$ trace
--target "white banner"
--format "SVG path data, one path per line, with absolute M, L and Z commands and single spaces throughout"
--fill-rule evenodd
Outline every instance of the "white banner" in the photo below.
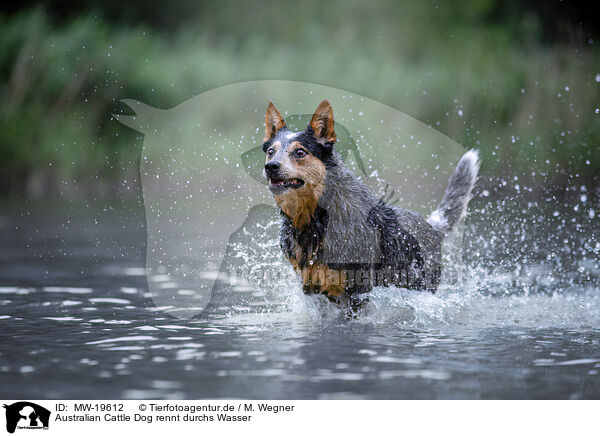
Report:
M 154 400 L 128 401 L 26 401 L 4 401 L 3 432 L 23 436 L 36 434 L 35 430 L 44 430 L 43 435 L 96 435 L 138 433 L 147 435 L 188 434 L 230 434 L 241 432 L 245 435 L 280 435 L 284 432 L 293 434 L 310 431 L 320 434 L 353 434 L 370 435 L 375 432 L 382 433 L 432 435 L 509 435 L 531 434 L 556 435 L 597 433 L 597 412 L 600 405 L 597 401 L 335 401 L 271 401 L 215 400 L 163 401 Z

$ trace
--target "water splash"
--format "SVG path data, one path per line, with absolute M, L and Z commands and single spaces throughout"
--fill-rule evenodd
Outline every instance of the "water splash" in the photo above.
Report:
M 443 328 L 461 326 L 484 329 L 498 327 L 545 328 L 594 328 L 600 324 L 600 293 L 598 283 L 600 277 L 598 264 L 592 260 L 598 249 L 594 231 L 597 224 L 583 215 L 565 214 L 552 236 L 540 235 L 535 224 L 548 219 L 542 206 L 531 204 L 524 210 L 504 200 L 492 201 L 479 197 L 479 209 L 474 209 L 467 221 L 465 238 L 450 237 L 444 247 L 446 271 L 439 290 L 434 294 L 393 287 L 377 287 L 368 296 L 369 302 L 356 319 L 346 319 L 343 308 L 329 302 L 324 296 L 303 296 L 299 279 L 280 251 L 277 235 L 279 221 L 275 213 L 258 225 L 243 228 L 245 240 L 232 244 L 232 254 L 250 268 L 257 279 L 241 284 L 242 288 L 259 299 L 244 303 L 245 310 L 239 310 L 239 299 L 231 295 L 224 302 L 230 321 L 241 324 L 268 324 L 282 322 L 319 325 L 325 323 L 349 323 L 394 325 L 401 329 L 428 328 Z M 582 223 L 575 236 L 569 234 L 572 226 Z M 525 221 L 518 216 L 526 211 L 529 217 Z

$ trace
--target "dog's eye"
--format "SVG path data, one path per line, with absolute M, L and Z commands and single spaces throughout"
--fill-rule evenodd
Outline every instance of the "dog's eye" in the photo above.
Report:
M 273 148 L 269 148 L 271 149 L 268 149 L 267 154 L 268 157 L 272 157 L 274 153 L 274 149 Z
M 298 149 L 293 152 L 294 157 L 301 158 L 305 156 L 306 156 L 307 153 L 303 150 L 302 149 Z

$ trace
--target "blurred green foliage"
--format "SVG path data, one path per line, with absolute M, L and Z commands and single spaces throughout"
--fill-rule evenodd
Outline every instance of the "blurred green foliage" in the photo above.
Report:
M 211 88 L 240 81 L 267 79 L 282 79 L 312 82 L 352 91 L 397 108 L 429 124 L 466 146 L 481 148 L 487 176 L 517 177 L 525 183 L 562 185 L 574 178 L 576 183 L 600 184 L 600 42 L 581 31 L 566 39 L 549 37 L 544 14 L 521 8 L 519 13 L 504 14 L 492 0 L 396 2 L 258 2 L 185 2 L 177 0 L 166 6 L 158 2 L 125 4 L 88 2 L 88 6 L 64 16 L 60 5 L 48 10 L 36 6 L 0 15 L 0 194 L 98 192 L 127 188 L 137 176 L 142 137 L 113 120 L 110 114 L 127 110 L 117 102 L 123 98 L 137 99 L 156 107 L 169 108 Z

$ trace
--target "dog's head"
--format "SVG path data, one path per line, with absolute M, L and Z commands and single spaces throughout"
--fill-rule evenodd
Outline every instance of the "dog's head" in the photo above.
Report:
M 327 100 L 323 100 L 316 110 L 306 129 L 300 132 L 293 132 L 288 129 L 282 116 L 273 103 L 269 103 L 265 118 L 265 137 L 263 141 L 263 149 L 266 154 L 266 161 L 263 172 L 269 184 L 269 188 L 277 203 L 285 214 L 292 219 L 294 226 L 301 227 L 308 223 L 314 212 L 324 189 L 327 167 L 333 164 L 333 145 L 336 141 L 332 108 Z

